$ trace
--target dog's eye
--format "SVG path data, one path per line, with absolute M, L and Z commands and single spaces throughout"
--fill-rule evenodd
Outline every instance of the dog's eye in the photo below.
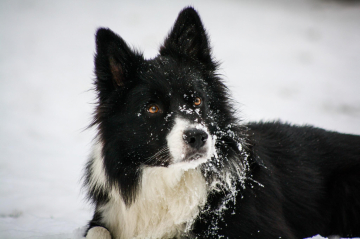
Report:
M 202 102 L 201 98 L 197 97 L 194 99 L 194 105 L 196 106 L 200 106 Z
M 159 107 L 156 105 L 150 105 L 148 108 L 148 112 L 153 114 L 159 112 Z

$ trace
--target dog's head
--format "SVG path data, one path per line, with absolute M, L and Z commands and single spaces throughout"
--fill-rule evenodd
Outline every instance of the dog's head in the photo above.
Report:
M 192 8 L 186 8 L 179 15 L 172 29 L 161 48 L 158 56 L 153 59 L 147 60 L 138 52 L 131 49 L 123 39 L 108 29 L 99 29 L 96 35 L 95 73 L 96 75 L 95 86 L 98 93 L 98 105 L 96 110 L 94 123 L 99 129 L 99 137 L 103 145 L 103 153 L 105 169 L 111 180 L 119 180 L 126 183 L 121 185 L 121 191 L 128 195 L 137 182 L 140 167 L 151 166 L 193 168 L 211 159 L 215 151 L 217 132 L 226 128 L 235 121 L 231 111 L 226 88 L 216 74 L 217 64 L 212 58 L 207 34 L 196 11 Z

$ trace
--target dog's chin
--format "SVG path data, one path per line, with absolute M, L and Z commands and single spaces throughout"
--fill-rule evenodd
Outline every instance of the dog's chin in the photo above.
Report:
M 190 169 L 194 169 L 198 167 L 200 165 L 207 162 L 209 159 L 207 154 L 201 154 L 197 153 L 185 157 L 181 160 L 177 162 L 173 163 L 168 166 L 170 168 L 178 168 L 186 171 Z

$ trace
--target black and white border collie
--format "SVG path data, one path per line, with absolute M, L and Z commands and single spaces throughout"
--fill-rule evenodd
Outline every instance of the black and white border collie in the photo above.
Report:
M 95 83 L 98 100 L 93 124 L 98 130 L 92 155 L 86 167 L 85 182 L 89 199 L 94 203 L 95 211 L 85 235 L 87 239 L 172 238 L 278 238 L 299 239 L 319 234 L 323 235 L 360 236 L 360 136 L 336 133 L 308 126 L 294 126 L 277 122 L 244 124 L 237 119 L 227 88 L 217 73 L 218 64 L 212 57 L 207 34 L 196 11 L 190 7 L 181 11 L 173 27 L 156 57 L 149 60 L 144 58 L 141 53 L 130 48 L 123 39 L 108 29 L 101 28 L 96 32 Z

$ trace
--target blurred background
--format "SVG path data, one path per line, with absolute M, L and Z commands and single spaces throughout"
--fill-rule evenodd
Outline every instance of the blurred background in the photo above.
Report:
M 175 20 L 179 11 L 190 4 L 197 9 L 210 36 L 214 57 L 222 62 L 220 71 L 238 103 L 239 113 L 244 121 L 279 119 L 296 124 L 309 124 L 346 133 L 360 134 L 360 3 L 356 1 L 306 0 L 281 0 L 167 1 L 163 0 L 149 1 L 90 1 L 0 0 L 0 212 L 0 238 L 79 238 L 83 227 L 91 217 L 91 207 L 84 199 L 84 193 L 81 189 L 81 177 L 95 131 L 86 129 L 90 122 L 96 94 L 92 91 L 94 43 L 94 33 L 99 26 L 108 27 L 119 34 L 131 45 L 143 51 L 145 56 L 150 58 L 155 56 L 159 47 Z

